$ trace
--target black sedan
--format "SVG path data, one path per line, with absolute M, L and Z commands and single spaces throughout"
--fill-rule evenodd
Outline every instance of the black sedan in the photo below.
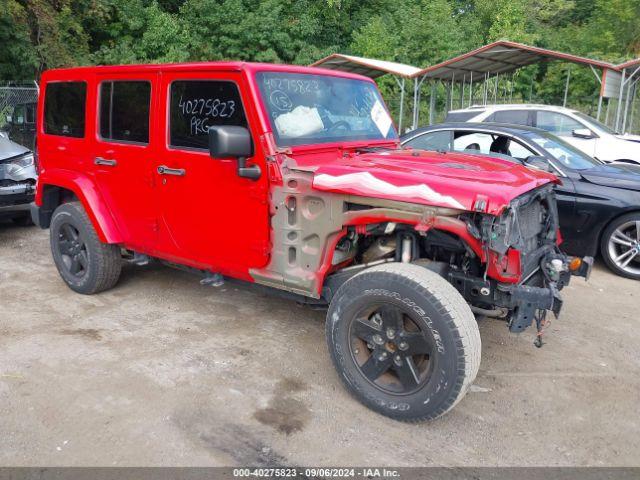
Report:
M 557 196 L 563 242 L 562 249 L 570 254 L 580 256 L 595 256 L 599 250 L 608 267 L 617 274 L 634 279 L 640 279 L 640 166 L 623 164 L 617 165 L 605 164 L 588 156 L 557 137 L 545 131 L 531 127 L 488 123 L 445 123 L 419 129 L 402 136 L 402 146 L 418 149 L 445 151 L 457 151 L 494 156 L 524 163 L 531 167 L 553 171 L 563 182 L 557 188 Z

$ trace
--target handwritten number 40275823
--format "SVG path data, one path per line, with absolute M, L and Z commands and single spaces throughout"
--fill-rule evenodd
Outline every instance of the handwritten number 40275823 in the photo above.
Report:
M 195 98 L 191 100 L 184 101 L 181 96 L 178 106 L 183 115 L 193 115 L 206 116 L 216 118 L 229 118 L 233 116 L 235 112 L 235 101 L 231 100 L 226 101 L 222 101 L 218 98 L 210 98 L 206 99 L 202 98 Z

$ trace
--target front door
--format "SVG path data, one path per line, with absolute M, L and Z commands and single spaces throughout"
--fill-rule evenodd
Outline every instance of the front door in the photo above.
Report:
M 153 193 L 155 176 L 153 162 L 156 158 L 159 144 L 158 135 L 153 135 L 155 118 L 153 105 L 157 102 L 155 74 L 98 76 L 97 88 L 96 143 L 94 150 L 95 156 L 91 160 L 98 187 L 115 220 L 128 247 L 144 253 L 153 253 L 158 231 L 157 212 Z
M 589 139 L 577 137 L 573 135 L 573 130 L 587 129 L 589 128 L 575 119 L 568 116 L 562 113 L 544 110 L 538 110 L 536 113 L 536 126 L 553 134 L 560 137 L 568 143 L 574 146 L 588 155 L 593 157 L 595 154 L 596 142 L 596 138 L 589 138 Z
M 266 265 L 269 257 L 269 218 L 265 159 L 256 140 L 258 131 L 246 108 L 247 102 L 242 96 L 242 80 L 239 73 L 194 72 L 190 73 L 177 72 L 163 75 L 162 97 L 165 111 L 161 114 L 167 119 L 165 145 L 155 164 L 159 197 L 158 203 L 162 214 L 161 231 L 161 248 L 166 256 L 180 262 L 230 275 L 248 278 L 248 269 Z M 232 158 L 211 158 L 208 148 L 208 128 L 214 125 L 235 125 L 250 128 L 254 141 L 254 155 L 247 163 L 260 165 L 263 174 L 257 182 L 237 175 L 237 160 Z

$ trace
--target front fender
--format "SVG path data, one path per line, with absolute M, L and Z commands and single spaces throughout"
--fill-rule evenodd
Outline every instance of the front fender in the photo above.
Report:
M 81 172 L 59 169 L 42 171 L 38 179 L 35 200 L 35 204 L 46 212 L 52 214 L 55 209 L 62 201 L 61 196 L 56 196 L 57 201 L 51 205 L 52 200 L 44 193 L 51 187 L 64 189 L 74 193 L 85 209 L 95 229 L 100 240 L 105 243 L 117 244 L 123 242 L 123 236 L 111 212 L 107 207 L 95 182 L 91 177 Z

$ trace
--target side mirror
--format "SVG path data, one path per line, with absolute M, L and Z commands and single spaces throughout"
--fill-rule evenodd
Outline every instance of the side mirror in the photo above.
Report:
M 12 117 L 11 115 L 7 115 L 6 118 L 6 123 L 10 123 L 8 124 L 12 123 Z
M 548 161 L 545 157 L 536 155 L 531 155 L 524 160 L 526 165 L 536 169 L 548 172 L 552 172 L 553 171 Z
M 259 179 L 261 175 L 261 170 L 258 165 L 246 166 L 246 159 L 253 154 L 253 145 L 250 133 L 246 128 L 238 126 L 211 126 L 208 131 L 210 156 L 213 158 L 227 158 L 232 157 L 237 159 L 238 165 L 237 172 L 240 177 L 247 178 L 255 181 Z
M 588 139 L 595 138 L 595 136 L 592 131 L 586 128 L 583 128 L 579 129 L 574 129 L 571 134 L 575 137 L 579 138 Z

